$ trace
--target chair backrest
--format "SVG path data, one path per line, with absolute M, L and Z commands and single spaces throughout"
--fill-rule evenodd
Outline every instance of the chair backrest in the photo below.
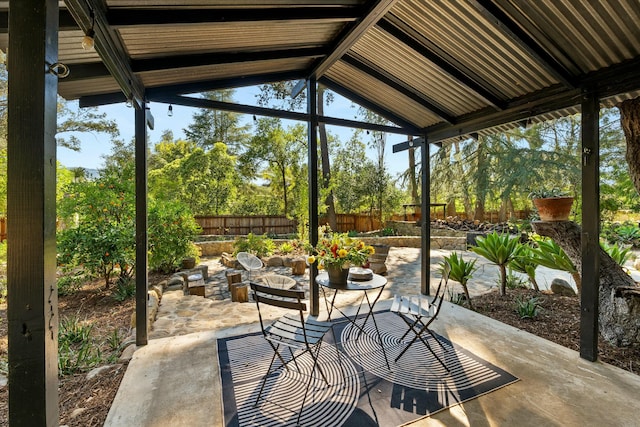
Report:
M 260 308 L 260 305 L 263 304 L 298 311 L 300 321 L 303 328 L 304 341 L 306 342 L 306 332 L 304 329 L 304 311 L 306 311 L 306 305 L 302 300 L 305 294 L 303 290 L 293 290 L 273 288 L 253 282 L 249 282 L 258 310 L 259 319 L 263 333 L 266 337 L 266 329 Z
M 262 268 L 263 264 L 261 260 L 256 256 L 250 253 L 246 252 L 238 252 L 236 256 L 237 261 L 248 271 L 255 270 Z

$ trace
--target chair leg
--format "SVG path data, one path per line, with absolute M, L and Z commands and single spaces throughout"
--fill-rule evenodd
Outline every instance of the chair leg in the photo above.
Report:
M 259 393 L 253 406 L 257 406 L 264 389 L 266 384 L 266 382 L 271 373 L 271 369 L 275 360 L 276 356 L 277 356 L 281 359 L 282 359 L 279 355 L 277 351 L 274 351 L 274 355 L 272 357 L 271 362 L 268 369 L 266 374 L 264 375 L 262 383 L 260 388 Z

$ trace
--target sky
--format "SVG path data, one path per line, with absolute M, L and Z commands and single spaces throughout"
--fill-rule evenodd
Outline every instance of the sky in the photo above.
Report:
M 82 167 L 86 169 L 100 169 L 104 163 L 103 156 L 110 153 L 111 149 L 110 137 L 107 135 L 85 133 L 76 135 L 82 141 L 80 153 L 59 146 L 57 154 L 59 161 L 68 168 L 77 167 Z M 172 130 L 174 139 L 185 138 L 184 129 L 191 123 L 193 115 L 199 111 L 195 108 L 173 105 L 173 117 L 168 116 L 168 105 L 159 103 L 150 103 L 150 110 L 154 117 L 155 126 L 153 130 L 147 128 L 150 149 L 159 141 L 164 130 Z M 99 107 L 97 111 L 107 113 L 108 118 L 116 121 L 120 132 L 120 140 L 131 141 L 134 136 L 134 109 L 127 107 L 122 103 Z M 408 152 L 392 153 L 392 145 L 407 140 L 407 136 L 401 135 L 387 134 L 387 144 L 385 149 L 386 165 L 392 176 L 396 176 L 408 167 Z M 325 107 L 325 115 L 333 117 L 355 120 L 361 120 L 356 117 L 357 109 L 352 102 L 336 94 L 333 103 Z M 251 105 L 256 105 L 256 98 L 257 88 L 239 88 L 234 95 L 237 103 Z M 336 126 L 327 126 L 328 132 L 338 135 L 341 141 L 346 142 L 353 133 L 354 129 Z M 253 123 L 253 117 L 249 115 L 241 115 L 241 123 Z M 296 123 L 283 120 L 285 126 Z M 373 159 L 373 152 L 367 154 Z M 362 137 L 366 141 L 366 134 Z

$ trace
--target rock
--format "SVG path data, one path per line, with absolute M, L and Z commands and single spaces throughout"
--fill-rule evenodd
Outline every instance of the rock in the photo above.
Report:
M 5 387 L 7 385 L 8 381 L 7 377 L 1 374 L 0 375 L 0 387 Z
M 564 280 L 559 278 L 554 278 L 551 284 L 551 291 L 555 294 L 563 296 L 576 296 L 576 292 L 574 290 L 568 282 Z
M 148 318 L 149 324 L 152 324 L 155 319 L 159 306 L 159 299 L 155 291 L 149 291 L 148 294 Z
M 276 267 L 283 266 L 283 258 L 279 256 L 270 256 L 272 257 L 263 258 L 263 259 L 265 266 L 270 267 Z
M 119 359 L 120 362 L 125 362 L 131 360 L 135 351 L 136 351 L 137 347 L 135 344 L 130 344 L 132 345 L 127 346 L 122 353 Z
M 175 286 L 179 285 L 181 288 L 182 284 L 183 286 L 184 280 L 181 275 L 175 275 L 171 277 L 170 277 L 167 282 L 167 287 Z
M 95 368 L 87 373 L 86 378 L 88 380 L 90 380 L 106 371 L 110 370 L 113 366 L 114 365 L 106 365 Z
M 84 408 L 80 407 L 82 408 L 77 408 L 70 414 L 69 418 L 72 419 L 80 415 L 88 409 L 86 408 Z
M 157 286 L 163 291 L 167 288 L 168 284 L 168 281 L 166 280 L 164 280 L 160 282 L 155 286 Z
M 151 287 L 151 291 L 155 292 L 156 295 L 159 300 L 161 300 L 162 299 L 163 289 L 160 285 L 154 285 Z

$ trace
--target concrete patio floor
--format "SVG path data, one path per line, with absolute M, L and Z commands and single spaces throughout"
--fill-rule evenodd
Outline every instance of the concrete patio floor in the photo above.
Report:
M 518 377 L 521 381 L 409 424 L 417 426 L 637 426 L 640 412 L 640 376 L 600 362 L 591 363 L 579 358 L 578 353 L 510 326 L 500 323 L 454 304 L 445 303 L 439 320 L 433 328 L 456 344 Z M 107 418 L 104 426 L 223 426 L 221 384 L 215 339 L 259 330 L 254 305 L 221 301 L 214 308 L 223 316 L 228 316 L 229 310 L 236 314 L 235 326 L 230 327 L 228 322 L 211 322 L 209 328 L 186 334 L 153 339 L 135 352 Z M 389 274 L 391 292 L 375 307 L 379 310 L 388 310 L 394 286 L 394 275 L 411 276 L 411 282 L 420 283 L 414 276 L 416 260 L 413 252 L 399 251 L 390 255 L 390 262 L 396 271 Z M 490 276 L 494 270 L 487 268 L 484 274 Z M 403 261 L 411 265 L 402 270 Z M 445 254 L 431 253 L 437 258 Z M 321 318 L 325 308 L 321 303 Z M 276 310 L 270 316 L 279 316 Z M 396 283 L 403 281 L 397 276 Z M 346 306 L 353 302 L 343 301 Z

